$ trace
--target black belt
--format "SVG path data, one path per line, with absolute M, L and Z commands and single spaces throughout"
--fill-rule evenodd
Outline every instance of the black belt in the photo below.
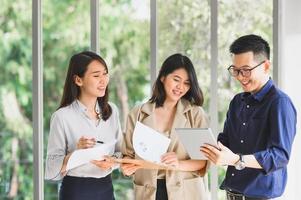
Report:
M 227 200 L 269 200 L 266 198 L 257 198 L 244 196 L 243 194 L 231 192 L 230 191 L 226 191 Z

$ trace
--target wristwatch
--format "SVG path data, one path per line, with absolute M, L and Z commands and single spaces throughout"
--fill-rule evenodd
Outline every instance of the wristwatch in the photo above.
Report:
M 238 170 L 243 170 L 245 167 L 245 162 L 243 156 L 244 155 L 238 154 L 239 155 L 239 159 L 235 164 L 235 169 Z

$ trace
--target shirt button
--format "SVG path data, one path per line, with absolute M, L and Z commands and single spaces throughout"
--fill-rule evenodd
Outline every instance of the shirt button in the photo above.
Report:
M 230 175 L 234 176 L 236 174 L 233 173 Z
M 245 107 L 249 108 L 251 106 L 248 105 Z
M 244 141 L 242 140 L 239 142 L 244 143 Z
M 244 121 L 243 125 L 245 126 L 246 124 Z

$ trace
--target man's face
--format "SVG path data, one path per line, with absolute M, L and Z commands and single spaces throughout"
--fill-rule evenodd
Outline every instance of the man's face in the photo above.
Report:
M 243 90 L 246 92 L 255 93 L 259 91 L 269 79 L 269 75 L 268 75 L 270 64 L 268 60 L 267 59 L 264 63 L 263 60 L 255 60 L 253 52 L 245 52 L 247 53 L 235 54 L 234 54 L 232 58 L 233 64 L 235 70 L 250 69 L 251 69 L 259 64 L 260 64 L 260 65 L 252 70 L 249 76 L 243 76 L 241 72 L 235 78 L 239 81 L 241 85 Z M 259 63 L 263 62 L 262 64 Z

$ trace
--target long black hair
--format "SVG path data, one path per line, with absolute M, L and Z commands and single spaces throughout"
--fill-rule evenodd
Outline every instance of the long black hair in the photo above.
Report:
M 202 106 L 204 100 L 202 91 L 200 87 L 199 86 L 197 78 L 194 67 L 191 61 L 188 57 L 178 53 L 170 56 L 164 61 L 161 68 L 158 76 L 153 87 L 152 97 L 150 98 L 150 102 L 155 103 L 157 108 L 158 107 L 163 106 L 163 104 L 166 98 L 166 93 L 164 89 L 163 83 L 161 82 L 161 78 L 166 76 L 176 70 L 182 68 L 186 70 L 187 71 L 190 83 L 190 88 L 187 92 L 182 98 L 186 99 L 187 100 L 193 104 L 200 106 Z
M 59 108 L 61 108 L 70 105 L 74 100 L 78 98 L 80 94 L 80 90 L 79 86 L 75 84 L 75 76 L 78 76 L 82 78 L 85 74 L 90 63 L 95 60 L 99 62 L 105 67 L 106 71 L 108 71 L 108 68 L 106 63 L 103 58 L 96 54 L 96 53 L 89 51 L 84 51 L 79 53 L 72 56 L 69 63 L 69 66 L 65 82 L 63 94 Z M 100 107 L 101 111 L 101 115 L 103 120 L 106 120 L 111 116 L 112 110 L 108 102 L 109 93 L 108 86 L 107 86 L 104 97 L 97 97 L 97 101 Z

